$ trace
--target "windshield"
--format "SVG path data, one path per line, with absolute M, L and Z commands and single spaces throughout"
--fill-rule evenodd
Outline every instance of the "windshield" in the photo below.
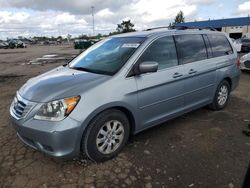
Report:
M 246 38 L 244 38 L 243 37 L 242 42 L 246 43 L 250 43 L 250 39 Z
M 86 71 L 101 74 L 113 75 L 123 66 L 128 59 L 135 51 L 143 41 L 145 39 L 142 37 L 119 37 L 117 38 L 110 38 L 102 41 L 94 45 L 85 51 L 73 60 L 69 65 L 70 68 Z

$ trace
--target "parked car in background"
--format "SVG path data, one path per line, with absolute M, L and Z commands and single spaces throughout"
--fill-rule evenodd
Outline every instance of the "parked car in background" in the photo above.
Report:
M 250 34 L 248 33 L 244 34 L 243 33 L 242 38 L 250 38 Z
M 243 72 L 244 71 L 248 70 L 249 72 L 250 68 L 250 53 L 249 53 L 245 55 L 243 55 L 240 59 L 240 64 L 241 62 L 240 67 Z
M 74 41 L 74 48 L 77 49 L 86 49 L 93 45 L 95 42 L 95 41 L 83 39 L 78 39 Z
M 16 44 L 17 48 L 26 48 L 27 47 L 25 43 L 24 42 L 20 40 L 16 40 Z
M 8 42 L 0 42 L 0 49 L 8 49 L 9 47 L 9 46 Z
M 226 107 L 231 93 L 238 85 L 240 74 L 238 55 L 230 40 L 224 33 L 204 30 L 179 30 L 158 29 L 154 30 L 116 35 L 99 42 L 86 50 L 70 62 L 29 80 L 18 90 L 10 108 L 11 120 L 19 138 L 29 146 L 55 157 L 73 157 L 83 152 L 91 159 L 95 161 L 102 161 L 112 158 L 122 150 L 131 134 L 135 134 L 166 121 L 207 105 L 214 110 L 220 110 Z
M 241 52 L 241 49 L 242 45 L 240 39 L 234 40 L 236 39 L 231 38 L 233 44 L 237 51 L 237 52 Z
M 17 48 L 17 42 L 14 40 L 10 40 L 8 41 L 7 41 L 9 45 L 9 49 L 10 48 L 12 49 Z
M 242 46 L 241 49 L 242 52 L 250 52 L 250 38 L 245 38 L 247 37 L 241 39 Z
M 9 45 L 9 48 L 13 49 L 14 48 L 26 48 L 27 47 L 25 43 L 23 41 L 15 39 L 12 39 L 7 41 Z
M 57 39 L 56 44 L 57 42 L 57 46 L 58 45 L 62 44 L 62 40 L 61 39 Z

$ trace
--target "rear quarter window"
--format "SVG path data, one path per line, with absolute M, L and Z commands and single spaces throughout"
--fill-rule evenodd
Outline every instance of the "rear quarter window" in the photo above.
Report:
M 221 35 L 214 35 L 211 34 L 207 35 L 210 42 L 211 47 L 212 49 L 213 57 L 218 57 L 226 55 L 232 54 L 233 52 L 232 48 L 229 42 L 226 37 L 227 36 Z

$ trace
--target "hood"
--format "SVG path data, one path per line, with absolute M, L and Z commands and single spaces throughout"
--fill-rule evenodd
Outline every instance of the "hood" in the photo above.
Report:
M 250 53 L 249 53 L 245 55 L 240 58 L 241 62 L 242 61 L 250 60 Z
M 46 102 L 54 100 L 77 95 L 81 95 L 83 92 L 88 90 L 94 87 L 110 78 L 110 76 L 97 74 L 81 71 L 76 70 L 61 66 L 61 67 L 52 70 L 29 80 L 22 86 L 18 92 L 24 98 L 31 101 L 38 102 Z

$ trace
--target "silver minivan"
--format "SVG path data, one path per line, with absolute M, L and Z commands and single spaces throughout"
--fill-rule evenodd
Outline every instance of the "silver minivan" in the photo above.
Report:
M 107 38 L 94 45 L 75 58 L 71 62 L 29 80 L 18 90 L 10 108 L 11 119 L 18 136 L 23 142 L 33 148 L 55 157 L 72 157 L 82 153 L 86 154 L 89 158 L 95 161 L 103 161 L 111 158 L 121 151 L 128 140 L 129 136 L 196 109 L 207 105 L 214 110 L 221 110 L 227 105 L 230 93 L 238 85 L 240 73 L 239 69 L 240 63 L 236 52 L 229 39 L 224 33 L 205 30 L 179 30 L 155 29 L 155 30 L 118 35 Z

